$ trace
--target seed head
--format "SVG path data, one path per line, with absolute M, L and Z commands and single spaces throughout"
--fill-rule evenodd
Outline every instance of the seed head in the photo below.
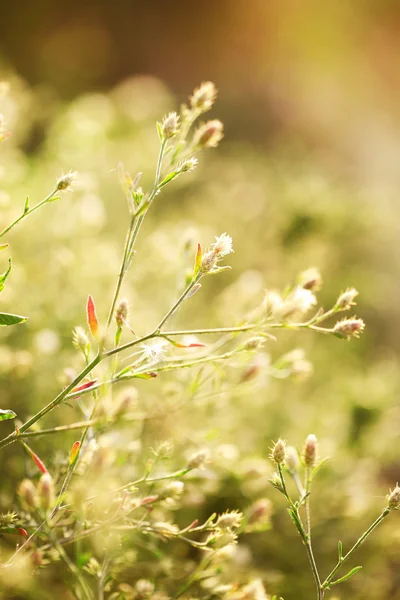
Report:
M 336 302 L 335 307 L 336 310 L 348 310 L 357 303 L 354 300 L 358 294 L 358 291 L 354 288 L 348 288 L 345 292 L 341 293 L 339 297 Z
M 317 458 L 317 439 L 314 434 L 310 434 L 306 439 L 302 454 L 303 461 L 306 466 L 310 468 L 314 466 L 316 462 Z
M 283 488 L 281 479 L 280 475 L 276 472 L 272 474 L 268 481 L 274 488 L 283 493 L 284 493 L 284 489 Z
M 171 112 L 163 119 L 162 128 L 162 134 L 165 139 L 169 139 L 175 136 L 179 129 L 179 117 L 176 112 Z
M 300 274 L 299 279 L 299 285 L 303 288 L 311 291 L 312 292 L 316 292 L 320 290 L 322 286 L 322 278 L 319 270 L 315 267 L 311 267 Z
M 39 481 L 38 488 L 38 494 L 40 502 L 41 507 L 47 510 L 53 506 L 54 502 L 54 487 L 53 480 L 50 474 L 46 471 L 41 477 Z
M 286 451 L 286 443 L 283 439 L 279 439 L 274 445 L 271 450 L 270 458 L 277 464 L 284 464 L 286 460 L 287 456 Z
M 242 512 L 236 511 L 227 511 L 227 512 L 219 516 L 216 525 L 221 529 L 229 529 L 236 528 L 240 527 L 243 516 Z
M 217 95 L 217 91 L 215 86 L 213 82 L 207 81 L 209 82 L 203 82 L 199 87 L 194 90 L 193 94 L 190 98 L 190 104 L 192 108 L 201 112 L 205 112 L 209 110 L 212 106 L 215 100 Z
M 287 317 L 293 315 L 291 314 L 299 313 L 303 314 L 308 312 L 312 307 L 317 304 L 317 300 L 314 294 L 308 289 L 298 286 L 285 298 L 281 311 L 283 317 Z
M 66 191 L 70 189 L 78 174 L 74 171 L 73 173 L 72 171 L 64 175 L 62 175 L 57 181 L 57 188 L 56 186 L 57 191 Z
M 200 267 L 201 273 L 206 274 L 212 272 L 216 268 L 218 261 L 222 259 L 226 255 L 233 252 L 232 239 L 228 234 L 224 233 L 218 237 L 214 238 L 216 239 L 215 243 L 211 246 L 210 250 L 204 254 Z
M 80 351 L 86 356 L 89 353 L 91 345 L 87 335 L 83 328 L 78 326 L 74 328 L 72 335 L 72 342 L 75 348 Z
M 178 168 L 179 171 L 183 173 L 186 172 L 190 172 L 194 170 L 197 166 L 198 164 L 198 160 L 196 157 L 193 157 L 189 158 L 183 162 L 181 164 Z
M 217 120 L 212 120 L 200 125 L 198 129 L 194 132 L 193 143 L 194 147 L 202 148 L 211 147 L 216 147 L 221 139 L 223 138 L 223 125 L 221 121 Z
M 115 311 L 115 318 L 117 326 L 117 327 L 121 329 L 126 322 L 127 321 L 129 309 L 128 308 L 128 304 L 126 300 L 121 300 Z
M 223 530 L 217 530 L 209 535 L 206 541 L 206 545 L 215 549 L 220 549 L 225 547 L 231 544 L 235 544 L 237 541 L 237 535 L 229 529 Z
M 205 467 L 206 463 L 210 461 L 210 456 L 209 451 L 205 449 L 206 450 L 201 450 L 193 454 L 189 459 L 187 466 L 188 469 L 193 469 L 197 468 L 201 469 Z
M 396 486 L 393 490 L 393 492 L 391 489 L 389 494 L 387 497 L 387 508 L 390 510 L 400 510 L 400 488 L 398 484 L 396 484 Z
M 333 329 L 334 332 L 337 336 L 348 340 L 352 337 L 358 338 L 365 328 L 365 324 L 363 320 L 354 316 L 354 317 L 347 319 L 342 319 L 336 323 Z
M 36 508 L 38 504 L 37 493 L 36 489 L 32 481 L 28 479 L 24 479 L 19 486 L 18 490 L 18 494 L 28 509 L 32 509 Z

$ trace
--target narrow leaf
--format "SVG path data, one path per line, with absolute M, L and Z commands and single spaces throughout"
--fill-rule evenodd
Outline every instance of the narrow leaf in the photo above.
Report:
M 8 420 L 13 419 L 17 416 L 15 412 L 9 409 L 5 410 L 0 409 L 0 421 Z
M 164 141 L 163 140 L 162 124 L 159 122 L 156 123 L 157 128 L 157 132 L 159 137 L 160 142 Z
M 0 245 L 0 251 L 1 251 L 9 247 L 9 244 L 7 243 Z
M 314 478 L 315 476 L 319 471 L 325 464 L 326 462 L 330 460 L 330 457 L 326 457 L 323 459 L 313 468 L 312 473 L 312 477 Z
M 178 171 L 171 171 L 173 172 L 169 173 L 159 185 L 158 187 L 160 188 L 164 186 L 175 178 L 179 175 L 179 173 Z
M 97 379 L 90 381 L 83 384 L 73 389 L 71 393 L 79 392 L 80 391 L 85 390 L 93 386 L 97 381 Z
M 25 449 L 35 463 L 38 468 L 43 474 L 48 472 L 43 462 L 39 457 L 25 442 L 21 441 Z
M 338 558 L 341 563 L 343 556 L 343 545 L 341 541 L 339 539 L 338 544 Z
M 12 265 L 11 258 L 9 260 L 9 264 L 8 268 L 4 273 L 0 275 L 0 292 L 4 289 L 4 285 L 7 278 L 11 270 Z
M 81 443 L 80 441 L 76 441 L 73 445 L 70 452 L 69 461 L 69 465 L 70 467 L 74 466 L 78 459 L 80 451 Z
M 10 326 L 12 325 L 21 323 L 26 321 L 28 317 L 26 317 L 18 315 L 6 313 L 0 313 L 0 326 Z
M 99 325 L 96 313 L 95 305 L 93 299 L 89 294 L 87 302 L 87 319 L 90 330 L 94 338 L 98 338 L 99 329 Z
M 153 372 L 149 372 L 147 373 L 141 373 L 133 375 L 134 378 L 147 379 L 152 379 L 157 377 L 157 373 Z
M 330 583 L 330 586 L 332 586 L 343 582 L 349 579 L 358 572 L 362 569 L 362 566 L 357 566 L 351 570 L 344 576 Z
M 206 347 L 206 345 L 202 343 L 197 343 L 183 344 L 179 343 L 172 339 L 166 336 L 163 337 L 174 346 L 178 348 L 189 348 Z
M 29 206 L 30 200 L 29 196 L 27 196 L 25 202 L 23 214 L 25 215 L 29 210 Z
M 200 269 L 202 262 L 202 249 L 200 243 L 198 243 L 196 256 L 195 261 L 193 277 L 196 277 L 200 270 Z

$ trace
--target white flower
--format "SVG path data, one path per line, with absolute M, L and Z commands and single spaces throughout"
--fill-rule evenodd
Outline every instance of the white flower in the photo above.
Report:
M 309 290 L 298 286 L 292 291 L 284 301 L 282 309 L 282 316 L 286 317 L 290 316 L 294 313 L 307 313 L 311 308 L 317 304 L 317 300 L 314 294 Z
M 216 238 L 216 242 L 212 246 L 212 252 L 218 259 L 224 256 L 233 252 L 232 239 L 230 236 L 224 233 L 217 237 Z

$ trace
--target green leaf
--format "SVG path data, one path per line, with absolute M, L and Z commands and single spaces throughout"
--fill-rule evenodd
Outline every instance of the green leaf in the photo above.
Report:
M 156 123 L 157 128 L 157 132 L 161 143 L 163 140 L 162 124 L 159 122 Z
M 195 260 L 194 270 L 193 274 L 193 278 L 195 278 L 199 272 L 201 267 L 203 257 L 202 253 L 202 249 L 200 243 L 198 243 L 196 255 Z
M 28 317 L 13 314 L 5 313 L 0 313 L 0 326 L 9 326 L 25 322 L 28 318 Z
M 17 416 L 15 412 L 9 409 L 8 410 L 4 410 L 0 409 L 0 421 L 8 420 L 13 419 Z
M 0 251 L 1 251 L 9 247 L 9 244 L 7 243 L 0 245 Z
M 171 171 L 173 172 L 169 173 L 159 185 L 158 187 L 161 188 L 171 181 L 179 175 L 179 172 L 177 171 Z
M 4 287 L 4 284 L 11 270 L 11 257 L 9 260 L 9 264 L 8 268 L 4 273 L 0 275 L 0 292 L 3 291 Z
M 330 457 L 326 457 L 320 461 L 312 470 L 312 478 L 316 477 L 315 476 L 326 462 L 330 460 Z
M 338 544 L 338 556 L 339 562 L 341 562 L 343 557 L 343 545 L 341 541 L 339 539 Z
M 30 200 L 29 196 L 27 196 L 25 201 L 24 210 L 23 214 L 25 215 L 29 210 L 29 206 Z
M 358 572 L 362 569 L 362 566 L 357 566 L 351 570 L 344 576 L 330 583 L 330 586 L 332 586 L 343 582 L 349 579 Z

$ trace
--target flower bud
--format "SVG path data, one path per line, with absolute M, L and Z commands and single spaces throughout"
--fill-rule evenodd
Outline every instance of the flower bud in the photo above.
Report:
M 286 443 L 283 439 L 279 439 L 274 445 L 272 449 L 271 450 L 270 458 L 277 464 L 284 464 L 286 460 Z
M 257 500 L 249 507 L 247 517 L 248 524 L 253 525 L 257 525 L 261 526 L 269 523 L 271 515 L 272 509 L 272 505 L 270 500 L 266 498 L 261 498 Z
M 162 125 L 162 132 L 164 139 L 169 139 L 173 137 L 177 134 L 179 127 L 179 118 L 176 112 L 170 112 L 164 119 Z
M 358 294 L 358 291 L 354 288 L 348 288 L 345 292 L 341 293 L 337 300 L 334 308 L 337 310 L 348 310 L 357 303 L 354 300 Z
M 228 545 L 233 544 L 237 542 L 237 535 L 229 529 L 224 530 L 217 530 L 209 535 L 206 541 L 206 545 L 214 549 L 220 549 Z
M 199 87 L 194 90 L 193 94 L 190 98 L 190 104 L 192 108 L 199 111 L 204 112 L 208 111 L 212 106 L 215 100 L 217 95 L 217 91 L 215 86 L 213 82 L 207 81 L 209 82 L 203 82 Z
M 41 507 L 47 510 L 53 506 L 55 497 L 54 496 L 54 487 L 53 480 L 50 474 L 46 471 L 41 477 L 39 481 L 38 488 L 38 494 L 40 502 Z
M 299 279 L 299 285 L 304 289 L 310 290 L 312 292 L 316 292 L 320 290 L 322 286 L 322 278 L 320 273 L 318 269 L 313 267 L 306 270 L 300 274 Z
M 221 139 L 223 138 L 223 125 L 221 121 L 217 120 L 213 120 L 201 125 L 195 132 L 193 139 L 193 143 L 194 147 L 204 148 L 207 147 L 216 147 Z
M 24 504 L 28 509 L 32 509 L 36 508 L 38 504 L 37 493 L 36 489 L 32 481 L 28 479 L 24 479 L 19 486 L 18 490 L 18 494 L 21 498 L 21 499 Z
M 128 313 L 128 304 L 126 300 L 121 300 L 118 305 L 115 312 L 115 319 L 116 321 L 117 327 L 121 329 L 126 322 L 127 321 Z
M 400 510 L 400 488 L 398 483 L 392 492 L 390 489 L 390 493 L 387 497 L 387 508 L 390 510 Z
M 77 177 L 77 172 L 70 172 L 65 175 L 62 175 L 57 181 L 57 185 L 56 187 L 57 191 L 65 191 L 71 188 L 72 183 L 74 182 Z
M 189 459 L 187 466 L 188 469 L 193 469 L 197 468 L 201 469 L 205 467 L 205 466 L 208 461 L 209 463 L 210 455 L 209 451 L 205 449 L 206 450 L 201 450 L 193 454 Z
M 317 439 L 314 434 L 310 434 L 307 438 L 304 446 L 302 456 L 304 464 L 309 468 L 313 467 L 315 465 L 317 458 Z
M 191 157 L 186 160 L 179 165 L 178 170 L 183 173 L 186 172 L 190 172 L 194 170 L 197 167 L 198 163 L 198 159 L 195 157 Z
M 240 527 L 243 516 L 242 512 L 236 511 L 229 511 L 219 516 L 216 525 L 218 527 L 221 529 L 229 529 L 236 528 Z
M 365 328 L 365 324 L 363 320 L 359 318 L 354 317 L 347 319 L 343 319 L 335 324 L 333 331 L 337 336 L 348 340 L 352 337 L 358 338 Z

